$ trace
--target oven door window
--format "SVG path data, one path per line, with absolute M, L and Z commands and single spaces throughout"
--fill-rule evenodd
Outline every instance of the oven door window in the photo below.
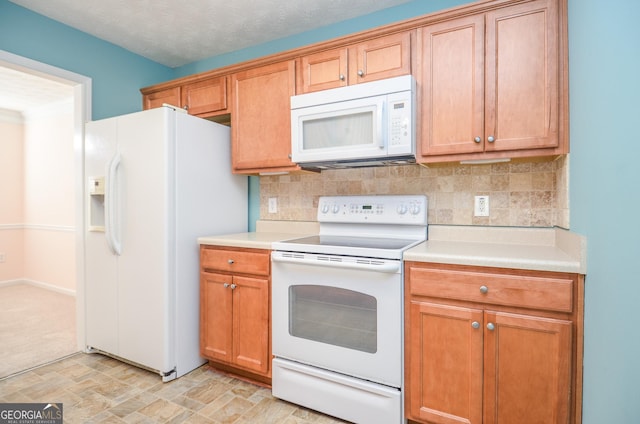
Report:
M 293 336 L 328 344 L 374 354 L 377 350 L 377 301 L 373 296 L 341 288 L 313 285 L 294 285 L 289 288 L 289 333 Z

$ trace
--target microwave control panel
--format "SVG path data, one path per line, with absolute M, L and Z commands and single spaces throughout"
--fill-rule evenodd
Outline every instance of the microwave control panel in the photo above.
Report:
M 388 95 L 388 101 L 387 105 L 388 111 L 388 148 L 389 154 L 403 154 L 414 153 L 413 131 L 414 113 L 413 97 L 410 92 L 401 92 Z

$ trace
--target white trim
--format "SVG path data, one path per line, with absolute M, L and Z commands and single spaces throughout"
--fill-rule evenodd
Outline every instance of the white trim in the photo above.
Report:
M 11 110 L 0 108 L 0 122 L 4 123 L 15 124 L 24 124 L 24 116 L 19 112 Z
M 75 232 L 76 228 L 72 226 L 50 225 L 29 224 L 25 224 L 23 228 L 29 230 L 55 231 L 62 232 Z
M 33 286 L 73 297 L 76 297 L 76 291 L 70 289 L 64 288 L 48 283 L 27 279 L 17 279 L 15 280 L 10 280 L 0 281 L 0 287 L 6 287 L 21 284 L 25 284 Z
M 24 224 L 0 224 L 0 231 L 7 230 L 23 230 L 24 228 Z
M 77 344 L 79 350 L 85 350 L 85 318 L 84 285 L 85 280 L 84 265 L 84 257 L 85 235 L 83 230 L 85 226 L 84 187 L 84 124 L 90 120 L 92 116 L 91 106 L 92 102 L 92 81 L 89 77 L 4 51 L 0 49 L 0 65 L 16 69 L 73 86 L 74 90 L 74 128 L 75 174 L 75 196 L 76 220 L 75 224 L 76 254 L 76 322 Z
M 63 232 L 75 232 L 76 230 L 75 226 L 70 226 L 38 224 L 0 224 L 0 231 L 5 230 L 26 230 L 24 229 L 33 230 L 54 231 Z

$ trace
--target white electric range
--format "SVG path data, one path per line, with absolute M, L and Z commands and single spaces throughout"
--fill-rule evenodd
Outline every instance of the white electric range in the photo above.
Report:
M 337 196 L 320 198 L 317 215 L 320 226 L 319 235 L 274 243 L 272 255 L 272 303 L 273 365 L 272 388 L 274 396 L 353 422 L 386 424 L 403 422 L 403 268 L 402 255 L 405 250 L 427 240 L 427 197 L 420 195 L 402 196 Z

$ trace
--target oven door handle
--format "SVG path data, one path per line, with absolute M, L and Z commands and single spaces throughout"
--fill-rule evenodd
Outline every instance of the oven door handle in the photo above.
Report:
M 276 262 L 291 263 L 301 264 L 315 266 L 321 266 L 333 268 L 352 269 L 366 271 L 390 273 L 396 273 L 400 271 L 402 266 L 402 262 L 385 262 L 377 264 L 369 263 L 345 262 L 325 260 L 312 260 L 304 258 L 290 257 L 283 257 L 274 253 L 272 256 L 272 260 Z

